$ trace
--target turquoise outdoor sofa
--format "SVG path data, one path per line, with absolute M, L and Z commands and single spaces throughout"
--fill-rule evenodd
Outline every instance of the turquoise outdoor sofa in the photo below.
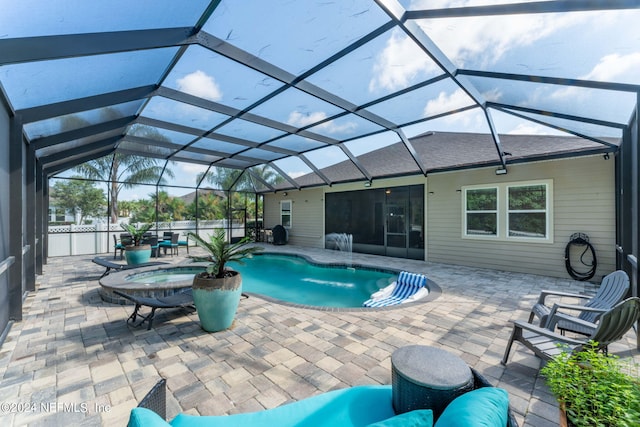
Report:
M 431 409 L 416 410 L 396 415 L 392 406 L 392 389 L 390 385 L 366 385 L 332 391 L 278 407 L 257 412 L 237 414 L 226 416 L 199 416 L 180 414 L 169 422 L 152 410 L 142 407 L 132 408 L 128 427 L 226 427 L 245 426 L 310 427 L 391 427 L 395 426 L 454 427 L 517 427 L 517 423 L 510 412 L 507 393 L 504 389 L 483 386 L 460 396 L 450 403 L 434 425 Z

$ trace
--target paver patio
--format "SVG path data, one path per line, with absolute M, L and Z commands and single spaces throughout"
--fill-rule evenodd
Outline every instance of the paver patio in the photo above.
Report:
M 499 364 L 510 332 L 510 319 L 524 319 L 541 289 L 560 289 L 577 292 L 594 290 L 593 284 L 531 275 L 360 254 L 352 254 L 352 263 L 424 272 L 443 289 L 435 301 L 381 311 L 322 311 L 273 303 L 254 296 L 242 300 L 232 329 L 212 334 L 200 329 L 196 314 L 177 310 L 159 310 L 152 330 L 128 327 L 125 322 L 133 307 L 103 303 L 98 294 L 98 278 L 104 270 L 91 262 L 92 256 L 50 258 L 37 282 L 38 291 L 26 297 L 23 321 L 14 323 L 0 350 L 0 424 L 17 426 L 126 425 L 130 411 L 161 376 L 168 379 L 168 418 L 180 412 L 207 415 L 253 411 L 276 406 L 334 389 L 363 384 L 389 384 L 391 380 L 390 356 L 395 349 L 410 344 L 433 345 L 459 355 L 494 384 L 508 389 L 511 405 L 521 426 L 557 426 L 557 404 L 538 374 L 539 360 L 516 343 L 507 368 Z M 320 262 L 343 262 L 344 253 L 298 247 L 265 245 L 267 250 L 303 253 Z M 609 348 L 612 353 L 640 359 L 635 347 L 635 333 L 628 333 L 626 339 Z M 178 263 L 182 257 L 166 258 Z

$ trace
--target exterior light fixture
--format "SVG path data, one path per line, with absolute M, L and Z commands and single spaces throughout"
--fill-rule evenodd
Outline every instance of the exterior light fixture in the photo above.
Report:
M 371 181 L 367 181 L 364 183 L 364 187 L 370 187 L 371 185 Z
M 284 195 L 282 196 L 286 196 L 289 194 L 286 192 L 281 193 Z
M 505 168 L 499 168 L 501 169 L 496 169 L 495 172 L 496 175 L 502 175 L 507 174 L 507 169 Z

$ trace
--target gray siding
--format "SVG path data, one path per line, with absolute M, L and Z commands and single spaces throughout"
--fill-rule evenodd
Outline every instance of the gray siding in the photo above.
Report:
M 564 263 L 564 250 L 571 234 L 578 232 L 586 233 L 595 248 L 599 266 L 593 280 L 597 280 L 615 269 L 615 207 L 614 184 L 614 159 L 604 160 L 602 156 L 579 158 L 510 166 L 508 175 L 496 176 L 493 168 L 430 175 L 428 179 L 427 218 L 427 257 L 430 261 L 490 268 L 559 277 L 568 277 Z M 467 185 L 502 183 L 553 179 L 553 243 L 528 243 L 508 241 L 495 241 L 464 239 L 462 235 L 462 221 L 463 209 L 461 187 Z
M 288 231 L 289 239 L 289 243 L 303 246 L 320 248 L 324 248 L 324 192 L 322 188 L 315 188 L 301 191 L 294 190 L 288 191 L 286 197 L 283 193 L 269 194 L 265 194 L 264 211 L 264 226 L 268 229 L 272 228 L 280 223 L 280 201 L 285 200 L 292 200 L 292 226 Z
M 598 266 L 594 282 L 615 269 L 615 228 L 614 159 L 606 160 L 599 156 L 594 156 L 534 163 L 510 165 L 508 175 L 495 175 L 495 168 L 488 168 L 431 174 L 426 180 L 426 257 L 428 261 L 464 265 L 558 277 L 569 277 L 564 264 L 564 251 L 571 234 L 578 232 L 587 234 L 596 251 Z M 553 243 L 511 241 L 495 241 L 464 239 L 462 235 L 462 187 L 469 185 L 523 182 L 552 179 L 553 199 L 552 203 Z M 293 200 L 293 226 L 290 231 L 290 243 L 311 247 L 324 247 L 324 192 L 363 189 L 361 182 L 324 188 L 290 191 L 286 197 L 281 193 L 265 195 L 265 227 L 270 228 L 279 223 L 279 200 Z M 425 177 L 414 177 L 374 181 L 374 187 L 425 183 Z

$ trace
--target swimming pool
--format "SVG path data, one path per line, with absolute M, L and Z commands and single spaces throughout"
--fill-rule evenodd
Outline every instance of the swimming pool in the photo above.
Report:
M 228 266 L 241 272 L 243 279 L 243 292 L 258 294 L 273 299 L 306 306 L 346 308 L 351 307 L 361 307 L 363 302 L 369 298 L 371 294 L 393 282 L 397 277 L 397 273 L 373 268 L 359 267 L 354 268 L 344 265 L 328 265 L 314 264 L 299 256 L 276 254 L 258 254 L 246 260 L 244 265 L 233 262 Z M 195 274 L 203 269 L 184 266 L 155 269 L 149 272 L 128 274 L 125 280 L 132 284 L 137 283 L 144 285 L 156 284 L 161 285 L 176 282 L 190 282 Z

